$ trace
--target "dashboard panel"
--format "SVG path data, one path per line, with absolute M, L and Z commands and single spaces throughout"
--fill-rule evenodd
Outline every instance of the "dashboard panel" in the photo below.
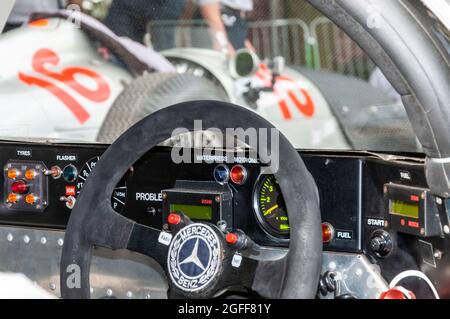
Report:
M 302 156 L 317 184 L 321 201 L 322 220 L 333 226 L 333 239 L 325 245 L 325 249 L 353 252 L 361 251 L 363 247 L 363 232 L 368 220 L 384 218 L 383 185 L 388 182 L 409 184 L 413 181 L 420 187 L 425 183 L 422 165 L 408 165 L 408 171 L 412 180 L 401 180 L 403 165 L 397 166 L 366 158 L 363 154 L 353 153 L 344 154 L 334 153 L 322 154 L 311 152 L 302 152 Z M 2 150 L 0 159 L 5 169 L 2 184 L 7 184 L 7 165 L 12 162 L 27 163 L 41 162 L 47 170 L 56 167 L 62 172 L 58 178 L 48 177 L 48 206 L 42 211 L 11 209 L 7 204 L 8 190 L 4 189 L 3 199 L 0 209 L 0 222 L 6 224 L 64 229 L 77 196 L 82 189 L 83 184 L 106 148 L 104 145 L 19 145 L 6 143 L 0 146 Z M 139 223 L 161 229 L 163 228 L 163 200 L 162 191 L 174 188 L 177 181 L 215 182 L 214 174 L 217 163 L 187 163 L 175 164 L 171 159 L 170 148 L 159 147 L 149 152 L 134 165 L 119 184 L 112 195 L 111 200 L 114 210 Z M 226 164 L 225 167 L 241 166 L 245 169 L 246 179 L 244 184 L 239 185 L 230 181 L 227 184 L 233 196 L 233 212 L 232 225 L 227 225 L 233 229 L 241 229 L 258 243 L 263 245 L 288 246 L 288 228 L 278 232 L 263 221 L 264 216 L 257 202 L 263 196 L 269 199 L 267 185 L 277 183 L 272 175 L 264 175 L 265 168 L 259 165 L 255 159 L 243 164 L 241 160 L 236 163 Z M 73 202 L 68 203 L 68 198 L 73 198 Z M 268 207 L 265 213 L 272 208 Z
M 8 185 L 7 167 L 10 162 L 29 163 L 41 162 L 48 172 L 56 167 L 61 173 L 56 179 L 50 174 L 47 178 L 48 206 L 42 211 L 11 209 L 8 205 L 8 195 L 12 192 L 4 187 L 0 209 L 0 223 L 5 224 L 64 229 L 82 186 L 107 146 L 101 145 L 23 145 L 5 143 L 0 146 L 2 150 L 0 158 L 6 173 L 0 177 L 3 185 Z M 131 167 L 112 195 L 111 202 L 116 211 L 139 223 L 161 229 L 163 228 L 163 200 L 162 191 L 174 188 L 177 181 L 189 181 L 217 183 L 214 176 L 217 163 L 190 163 L 175 164 L 171 159 L 170 148 L 159 147 L 149 152 Z M 326 248 L 342 251 L 361 251 L 362 230 L 360 223 L 362 212 L 360 191 L 363 171 L 363 157 L 354 156 L 350 158 L 336 154 L 324 156 L 312 153 L 303 153 L 303 157 L 318 185 L 321 201 L 323 220 L 333 225 L 336 233 L 335 237 L 330 243 L 326 244 Z M 245 170 L 246 178 L 245 183 L 239 185 L 230 181 L 227 184 L 232 194 L 233 215 L 231 229 L 241 229 L 259 244 L 273 246 L 288 246 L 288 228 L 280 232 L 269 229 L 262 219 L 262 214 L 255 203 L 261 194 L 267 195 L 267 189 L 263 190 L 264 184 L 268 181 L 276 182 L 272 175 L 265 174 L 265 168 L 259 165 L 256 159 L 243 160 L 244 156 L 235 163 L 225 164 L 226 167 L 240 166 Z M 287 227 L 288 222 L 278 223 Z

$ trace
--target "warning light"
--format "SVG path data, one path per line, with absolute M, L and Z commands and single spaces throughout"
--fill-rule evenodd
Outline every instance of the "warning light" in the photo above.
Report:
M 26 182 L 22 180 L 18 180 L 18 181 L 13 182 L 11 186 L 11 191 L 16 194 L 24 194 L 28 192 L 29 191 L 29 187 L 27 183 Z
M 175 213 L 168 215 L 168 223 L 172 225 L 177 225 L 181 223 L 181 216 L 177 214 L 173 214 Z
M 26 170 L 25 174 L 25 178 L 28 180 L 33 180 L 36 176 L 37 174 L 35 170 L 33 169 L 30 169 Z
M 7 173 L 7 175 L 9 179 L 16 179 L 19 175 L 19 174 L 18 170 L 13 168 L 14 169 L 9 169 Z
M 30 194 L 25 197 L 25 202 L 30 205 L 34 205 L 37 201 L 37 197 L 33 194 Z
M 240 185 L 244 184 L 247 178 L 247 170 L 241 165 L 236 165 L 231 169 L 230 173 L 230 177 L 233 183 Z
M 20 198 L 20 196 L 16 194 L 12 193 L 8 195 L 7 200 L 8 203 L 17 203 Z
M 228 233 L 226 236 L 226 242 L 231 245 L 235 245 L 238 241 L 239 239 L 237 234 L 233 233 Z
M 332 225 L 328 223 L 324 222 L 326 223 L 322 223 L 322 237 L 323 243 L 328 243 L 332 241 L 334 237 L 334 229 Z

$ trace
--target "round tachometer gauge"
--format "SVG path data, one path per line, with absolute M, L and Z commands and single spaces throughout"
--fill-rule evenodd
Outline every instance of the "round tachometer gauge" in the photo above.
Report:
M 278 184 L 274 175 L 262 175 L 259 180 L 254 193 L 254 203 L 256 216 L 262 227 L 271 235 L 282 238 L 289 238 L 289 222 L 285 202 Z
M 111 199 L 111 203 L 112 207 L 116 212 L 121 213 L 125 207 L 127 192 L 126 182 L 123 179 L 117 186 L 114 190 Z M 84 164 L 82 168 L 79 173 L 77 181 L 77 194 L 79 194 L 85 182 L 99 160 L 99 157 L 94 157 Z

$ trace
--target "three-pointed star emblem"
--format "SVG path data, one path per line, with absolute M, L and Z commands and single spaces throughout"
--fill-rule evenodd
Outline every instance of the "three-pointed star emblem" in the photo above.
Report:
M 190 255 L 182 261 L 181 260 L 180 265 L 192 263 L 204 271 L 205 271 L 205 267 L 204 266 L 200 260 L 198 256 L 199 241 L 198 237 L 192 251 Z

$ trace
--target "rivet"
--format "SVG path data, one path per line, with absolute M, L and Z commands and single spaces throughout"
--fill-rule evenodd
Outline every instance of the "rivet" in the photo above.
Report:
M 330 267 L 328 268 L 332 271 L 336 269 L 336 263 L 334 262 L 330 262 L 328 267 Z
M 128 298 L 132 298 L 133 297 L 133 293 L 130 291 L 129 290 L 126 294 L 126 295 Z
M 29 244 L 30 242 L 30 237 L 28 235 L 24 235 L 23 239 L 25 244 Z
M 151 299 L 151 295 L 150 294 L 146 294 L 145 299 Z
M 57 240 L 57 244 L 60 246 L 63 246 L 64 242 L 65 241 L 61 238 Z
M 41 244 L 45 245 L 47 242 L 46 236 L 45 238 L 43 235 L 43 238 L 42 236 L 40 240 Z
M 359 278 L 361 276 L 363 272 L 362 271 L 362 270 L 358 268 L 356 271 L 356 274 Z
M 442 257 L 443 253 L 439 250 L 436 250 L 434 253 L 434 257 L 439 260 L 443 258 Z
M 14 238 L 12 234 L 10 233 L 9 232 L 6 238 L 8 242 L 12 242 Z
M 110 297 L 114 294 L 113 293 L 112 289 L 107 289 L 106 293 L 108 297 Z
M 54 283 L 50 283 L 49 288 L 52 290 L 56 290 L 56 284 Z
M 446 224 L 443 228 L 445 234 L 450 234 L 450 227 L 447 225 Z

